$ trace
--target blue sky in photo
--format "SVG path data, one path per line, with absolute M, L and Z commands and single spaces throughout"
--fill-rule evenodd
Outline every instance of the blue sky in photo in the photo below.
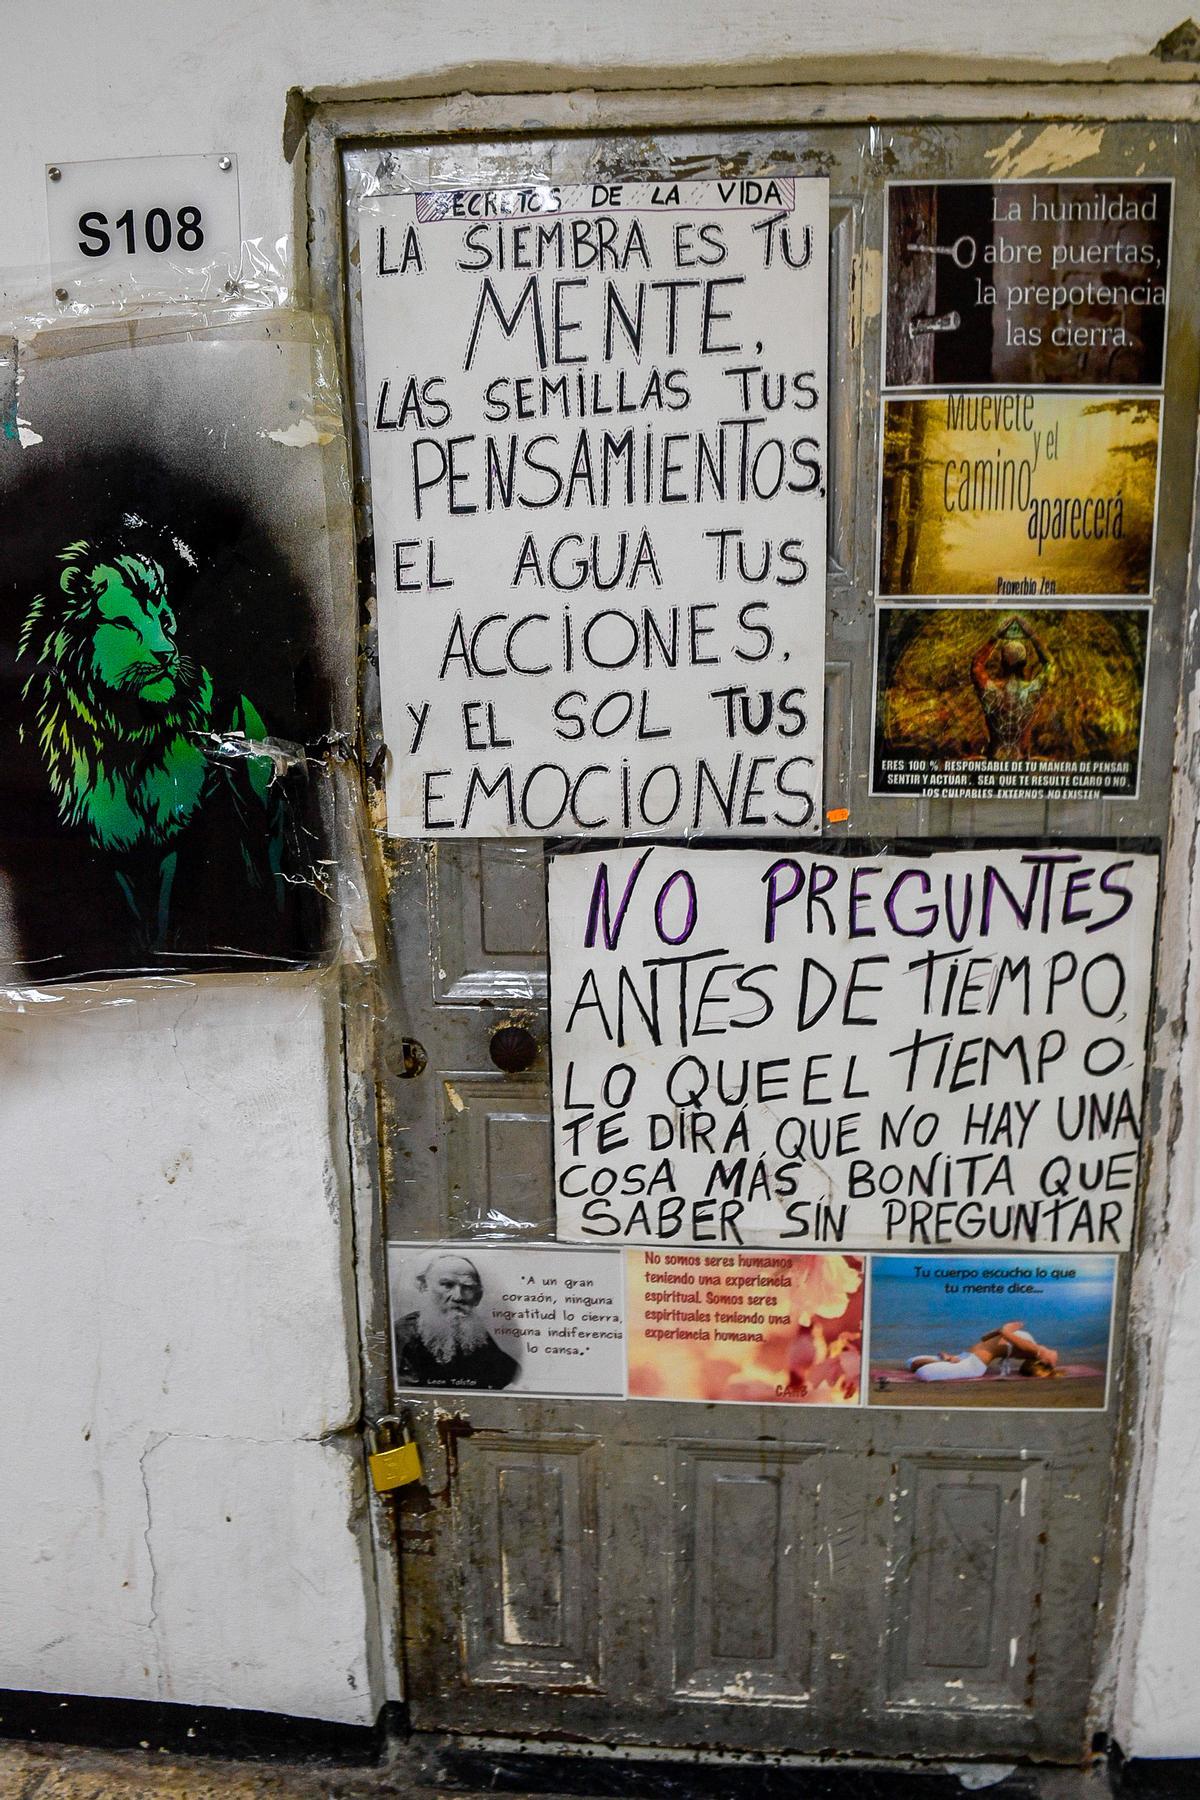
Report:
M 875 1256 L 872 1260 L 871 1295 L 871 1359 L 901 1363 L 916 1354 L 965 1351 L 987 1331 L 1018 1319 L 1036 1340 L 1058 1350 L 1063 1361 L 1105 1363 L 1117 1259 L 1110 1256 L 1068 1257 L 1032 1255 L 967 1258 L 929 1255 L 918 1258 Z M 1038 1278 L 1035 1270 L 1073 1270 L 1072 1278 Z M 966 1288 L 1000 1282 L 1003 1293 L 969 1292 Z M 1014 1284 L 1036 1291 L 1010 1292 Z M 947 1293 L 947 1285 L 958 1284 L 958 1293 Z

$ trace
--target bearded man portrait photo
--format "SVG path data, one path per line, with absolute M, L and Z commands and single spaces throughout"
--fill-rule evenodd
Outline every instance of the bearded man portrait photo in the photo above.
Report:
M 520 1373 L 520 1362 L 498 1345 L 479 1314 L 485 1286 L 475 1261 L 455 1250 L 436 1250 L 419 1264 L 413 1277 L 418 1306 L 397 1314 L 394 1331 L 396 1381 L 398 1386 L 464 1388 L 497 1391 L 508 1387 Z

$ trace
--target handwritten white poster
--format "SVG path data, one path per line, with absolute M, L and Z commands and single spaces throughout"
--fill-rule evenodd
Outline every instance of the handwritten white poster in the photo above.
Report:
M 658 846 L 556 853 L 550 864 L 554 1158 L 559 1238 L 613 1243 L 917 1250 L 935 1247 L 1109 1251 L 1129 1248 L 1136 1197 L 1157 870 L 1154 856 L 1082 846 L 847 856 Z
M 825 593 L 828 184 L 822 179 L 778 178 L 429 191 L 366 200 L 360 211 L 362 305 L 376 561 L 378 642 L 389 832 L 414 836 L 816 831 L 820 822 Z

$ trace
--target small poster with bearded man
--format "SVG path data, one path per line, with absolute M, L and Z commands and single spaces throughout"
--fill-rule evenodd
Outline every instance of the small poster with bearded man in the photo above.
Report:
M 555 1244 L 392 1243 L 388 1252 L 396 1389 L 468 1390 L 550 1396 L 558 1394 L 612 1398 L 625 1394 L 625 1315 L 622 1259 L 618 1251 L 564 1248 Z
M 306 315 L 262 313 L 226 323 L 172 319 L 62 326 L 21 341 L 0 339 L 0 505 L 5 551 L 0 587 L 0 971 L 10 987 L 127 975 L 307 967 L 333 958 L 336 941 L 336 838 L 348 791 L 342 771 L 354 721 L 354 610 L 343 445 L 334 396 L 323 388 L 328 344 Z

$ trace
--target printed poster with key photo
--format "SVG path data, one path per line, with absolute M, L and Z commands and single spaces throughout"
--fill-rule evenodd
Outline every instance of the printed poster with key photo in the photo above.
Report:
M 1173 184 L 1168 180 L 1076 180 L 896 182 L 887 186 L 885 388 L 1038 386 L 1158 389 L 1163 384 Z

